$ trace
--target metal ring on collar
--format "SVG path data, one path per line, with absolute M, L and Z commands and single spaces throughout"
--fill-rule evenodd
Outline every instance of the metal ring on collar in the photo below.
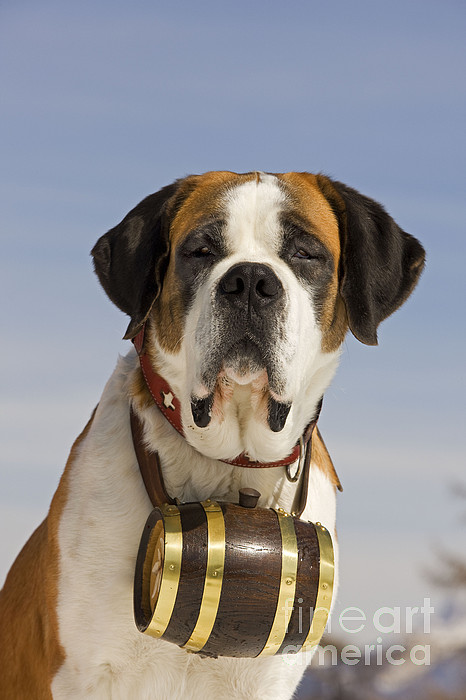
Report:
M 305 450 L 303 437 L 301 435 L 299 442 L 299 448 L 300 446 L 298 461 L 298 465 L 295 474 L 291 475 L 290 469 L 291 465 L 286 465 L 286 477 L 289 482 L 293 483 L 297 482 L 301 473 L 302 467 L 304 461 L 305 455 Z

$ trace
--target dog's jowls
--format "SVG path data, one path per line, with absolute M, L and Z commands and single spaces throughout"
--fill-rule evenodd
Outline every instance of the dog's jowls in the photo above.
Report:
M 236 502 L 240 487 L 255 487 L 262 494 L 260 506 L 291 509 L 297 485 L 286 481 L 284 468 L 249 469 L 221 462 L 245 452 L 253 461 L 272 462 L 288 456 L 311 419 L 337 367 L 341 344 L 348 329 L 363 343 L 376 345 L 378 324 L 402 304 L 411 292 L 423 267 L 424 251 L 416 239 L 402 231 L 380 205 L 338 182 L 305 173 L 278 174 L 218 172 L 184 178 L 146 198 L 93 247 L 95 270 L 108 297 L 131 318 L 125 337 L 132 339 L 146 322 L 146 347 L 153 367 L 169 384 L 180 403 L 184 437 L 176 432 L 155 406 L 143 379 L 135 350 L 119 360 L 91 420 L 75 444 L 46 519 L 34 533 L 12 567 L 0 597 L 0 697 L 13 700 L 55 698 L 168 700 L 211 697 L 283 700 L 291 697 L 305 667 L 304 659 L 289 663 L 281 656 L 255 659 L 202 658 L 165 641 L 145 637 L 135 627 L 132 610 L 132 585 L 139 538 L 151 507 L 137 464 L 130 433 L 129 412 L 131 405 L 144 425 L 147 447 L 159 451 L 167 493 L 185 502 L 209 498 Z M 321 439 L 315 435 L 305 519 L 322 522 L 335 536 L 335 474 Z

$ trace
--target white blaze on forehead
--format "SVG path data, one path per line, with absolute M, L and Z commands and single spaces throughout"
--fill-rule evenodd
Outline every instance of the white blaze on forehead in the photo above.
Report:
M 260 173 L 257 179 L 249 181 L 229 190 L 225 198 L 226 216 L 226 226 L 224 231 L 231 253 L 246 254 L 249 261 L 252 256 L 273 252 L 278 252 L 280 227 L 279 216 L 286 202 L 286 197 L 276 177 L 268 174 Z

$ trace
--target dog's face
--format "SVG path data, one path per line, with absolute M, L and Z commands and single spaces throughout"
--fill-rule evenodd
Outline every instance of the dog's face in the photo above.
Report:
M 335 370 L 340 347 L 348 326 L 363 343 L 376 344 L 376 326 L 405 300 L 416 283 L 425 258 L 420 243 L 400 229 L 381 206 L 339 183 L 306 173 L 271 174 L 219 172 L 185 178 L 148 197 L 117 226 L 99 240 L 93 251 L 97 274 L 109 297 L 132 318 L 125 337 L 134 337 L 144 322 L 148 322 L 148 351 L 157 370 L 170 383 L 181 402 L 183 423 L 188 441 L 203 453 L 216 458 L 231 458 L 246 450 L 251 458 L 269 461 L 287 455 L 308 423 Z

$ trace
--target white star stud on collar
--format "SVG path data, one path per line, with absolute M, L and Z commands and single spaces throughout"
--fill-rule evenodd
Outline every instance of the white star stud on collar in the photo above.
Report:
M 175 411 L 175 407 L 173 403 L 174 395 L 170 392 L 166 393 L 162 391 L 163 402 L 165 407 L 174 411 Z

